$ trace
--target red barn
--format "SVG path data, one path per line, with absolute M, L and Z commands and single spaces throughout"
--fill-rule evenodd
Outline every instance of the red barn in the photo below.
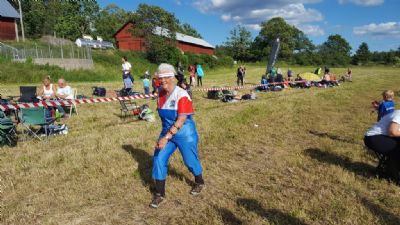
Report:
M 11 5 L 7 0 L 0 0 L 0 40 L 12 40 L 16 39 L 17 33 L 17 29 L 16 20 L 20 18 L 19 14 L 17 12 Z
M 119 29 L 114 35 L 118 49 L 126 51 L 145 51 L 145 39 L 138 37 L 134 37 L 131 31 L 134 26 L 134 22 L 128 22 Z M 177 47 L 184 52 L 188 52 L 192 53 L 214 55 L 214 47 L 203 39 L 197 38 L 176 32 L 176 37 L 177 43 Z M 165 36 L 168 31 L 159 27 L 153 32 L 158 35 L 162 35 Z

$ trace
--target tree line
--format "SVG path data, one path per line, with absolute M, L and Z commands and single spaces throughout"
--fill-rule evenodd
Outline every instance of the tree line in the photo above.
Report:
M 135 29 L 130 31 L 135 35 L 145 38 L 146 48 L 145 56 L 151 62 L 156 63 L 165 62 L 176 63 L 179 61 L 188 62 L 190 59 L 197 62 L 205 62 L 209 67 L 216 66 L 220 63 L 227 64 L 228 60 L 225 56 L 223 60 L 218 61 L 210 56 L 190 55 L 183 56 L 180 51 L 175 46 L 177 32 L 199 38 L 203 38 L 189 23 L 182 23 L 171 13 L 157 6 L 148 5 L 143 3 L 139 5 L 136 11 L 128 11 L 119 7 L 115 4 L 110 4 L 101 9 L 96 0 L 76 0 L 72 1 L 56 0 L 21 0 L 25 30 L 25 34 L 28 38 L 35 39 L 39 38 L 45 35 L 53 35 L 74 41 L 78 38 L 84 35 L 99 36 L 108 41 L 115 42 L 114 33 L 128 21 L 134 21 L 136 24 Z M 155 35 L 153 31 L 158 27 L 162 27 L 169 30 L 168 35 L 165 36 Z M 18 8 L 17 0 L 9 0 L 14 7 Z
M 101 9 L 96 0 L 76 0 L 72 1 L 54 0 L 21 0 L 26 36 L 34 39 L 46 35 L 54 35 L 72 40 L 81 37 L 85 34 L 99 36 L 108 41 L 115 42 L 113 35 L 122 25 L 131 20 L 136 22 L 136 28 L 131 32 L 146 39 L 146 58 L 155 63 L 164 62 L 170 62 L 194 60 L 212 62 L 216 59 L 204 59 L 199 56 L 183 56 L 175 46 L 175 36 L 177 32 L 200 38 L 200 34 L 189 23 L 181 23 L 174 14 L 165 10 L 160 7 L 148 5 L 143 3 L 139 5 L 136 11 L 128 11 L 119 7 L 115 4 L 110 4 Z M 374 52 L 370 51 L 367 43 L 362 43 L 352 56 L 351 47 L 347 40 L 338 34 L 330 35 L 324 43 L 317 46 L 300 30 L 294 26 L 290 25 L 282 18 L 276 17 L 261 23 L 261 29 L 258 35 L 253 39 L 249 30 L 239 25 L 232 30 L 226 42 L 216 48 L 216 56 L 223 59 L 225 65 L 231 58 L 238 61 L 247 62 L 267 61 L 272 47 L 272 41 L 279 37 L 281 41 L 281 46 L 278 59 L 292 64 L 305 65 L 346 65 L 350 64 L 361 65 L 375 64 L 400 65 L 400 49 L 390 51 Z M 162 27 L 170 30 L 167 36 L 154 35 L 153 31 L 157 27 Z M 9 0 L 14 5 L 17 9 L 17 1 Z
M 228 55 L 239 61 L 246 62 L 266 61 L 269 56 L 272 46 L 273 41 L 279 37 L 281 45 L 278 59 L 292 64 L 305 65 L 347 65 L 351 64 L 358 65 L 378 64 L 391 65 L 400 65 L 400 47 L 396 50 L 377 52 L 371 52 L 367 43 L 363 42 L 352 56 L 351 52 L 352 48 L 346 39 L 338 34 L 330 35 L 325 42 L 318 46 L 314 45 L 308 37 L 300 30 L 294 26 L 290 25 L 282 18 L 276 17 L 262 23 L 260 32 L 253 41 L 250 31 L 243 26 L 239 25 L 234 28 L 224 44 L 216 47 L 218 54 L 223 54 Z
M 119 7 L 115 4 L 110 4 L 101 9 L 96 0 L 76 0 L 72 1 L 56 0 L 21 0 L 25 31 L 28 38 L 39 38 L 44 35 L 54 35 L 68 39 L 73 40 L 80 37 L 85 34 L 96 36 L 101 36 L 104 40 L 113 41 L 113 34 L 124 24 L 128 21 L 133 20 L 138 13 L 125 10 Z M 201 38 L 201 36 L 189 23 L 182 23 L 175 18 L 174 22 L 177 27 L 177 32 L 183 33 L 192 36 Z M 9 0 L 14 7 L 18 10 L 18 4 L 16 0 Z M 149 6 L 145 4 L 141 4 L 142 6 Z

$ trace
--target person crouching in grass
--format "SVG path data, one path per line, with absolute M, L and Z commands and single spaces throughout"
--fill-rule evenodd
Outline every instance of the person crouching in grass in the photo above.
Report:
M 175 68 L 169 64 L 161 64 L 158 68 L 158 76 L 160 87 L 160 91 L 157 100 L 158 110 L 162 123 L 162 130 L 157 141 L 153 158 L 153 162 L 152 177 L 155 181 L 155 193 L 153 199 L 150 204 L 150 207 L 157 208 L 165 201 L 165 183 L 167 175 L 168 165 L 169 159 L 174 152 L 178 148 L 183 158 L 185 165 L 194 176 L 195 180 L 195 184 L 190 193 L 193 195 L 199 195 L 205 185 L 202 176 L 202 168 L 198 153 L 198 136 L 195 123 L 193 119 L 193 109 L 192 100 L 187 92 L 176 85 L 176 81 L 174 77 L 176 74 Z
M 379 121 L 386 115 L 393 112 L 395 109 L 395 104 L 393 101 L 394 96 L 394 92 L 391 90 L 387 90 L 382 93 L 383 101 L 382 101 L 379 103 L 378 101 L 374 101 L 372 104 L 375 109 L 378 113 L 377 121 Z

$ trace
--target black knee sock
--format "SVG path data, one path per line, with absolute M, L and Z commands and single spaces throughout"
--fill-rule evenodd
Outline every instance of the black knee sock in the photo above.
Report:
M 155 184 L 156 194 L 160 194 L 163 197 L 165 197 L 165 180 L 155 180 Z
M 201 174 L 197 176 L 195 176 L 195 183 L 200 184 L 204 184 L 204 181 Z

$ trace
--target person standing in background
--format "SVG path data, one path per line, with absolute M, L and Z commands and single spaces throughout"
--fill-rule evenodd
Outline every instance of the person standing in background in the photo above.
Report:
M 122 74 L 123 79 L 125 79 L 125 75 L 131 79 L 132 84 L 134 83 L 134 79 L 132 75 L 131 74 L 131 70 L 132 66 L 131 65 L 128 61 L 126 56 L 123 56 L 122 59 Z
M 148 95 L 150 91 L 148 90 L 150 90 L 149 87 L 149 81 L 150 83 L 149 79 L 149 75 L 147 73 L 149 72 L 146 72 L 146 73 L 143 80 L 141 81 L 143 81 L 144 93 L 146 95 Z
M 194 65 L 190 65 L 189 68 L 190 77 L 189 84 L 191 86 L 195 86 L 195 81 L 196 69 Z
M 184 78 L 184 69 L 182 63 L 179 61 L 177 65 L 177 74 L 176 78 L 178 82 L 179 83 L 183 82 Z
M 347 71 L 347 79 L 348 81 L 352 81 L 352 71 L 349 67 Z
M 243 74 L 243 83 L 246 84 L 246 78 L 245 80 L 246 74 L 246 68 L 243 64 L 242 66 Z
M 202 65 L 197 65 L 196 69 L 197 73 L 197 82 L 198 86 L 202 86 L 202 79 L 204 75 L 204 72 L 201 66 Z
M 159 84 L 158 77 L 158 73 L 156 72 L 155 71 L 154 76 L 152 80 L 152 85 L 153 89 L 152 94 L 153 94 L 157 93 L 158 95 Z
M 290 67 L 287 72 L 288 81 L 290 81 L 288 82 L 292 81 L 292 71 Z
M 127 74 L 124 74 L 123 77 L 124 88 L 125 92 L 124 95 L 130 95 L 132 89 L 133 83 L 132 81 Z
M 239 86 L 243 86 L 244 82 L 243 77 L 244 70 L 243 69 L 243 65 L 240 65 L 237 70 L 237 85 Z

